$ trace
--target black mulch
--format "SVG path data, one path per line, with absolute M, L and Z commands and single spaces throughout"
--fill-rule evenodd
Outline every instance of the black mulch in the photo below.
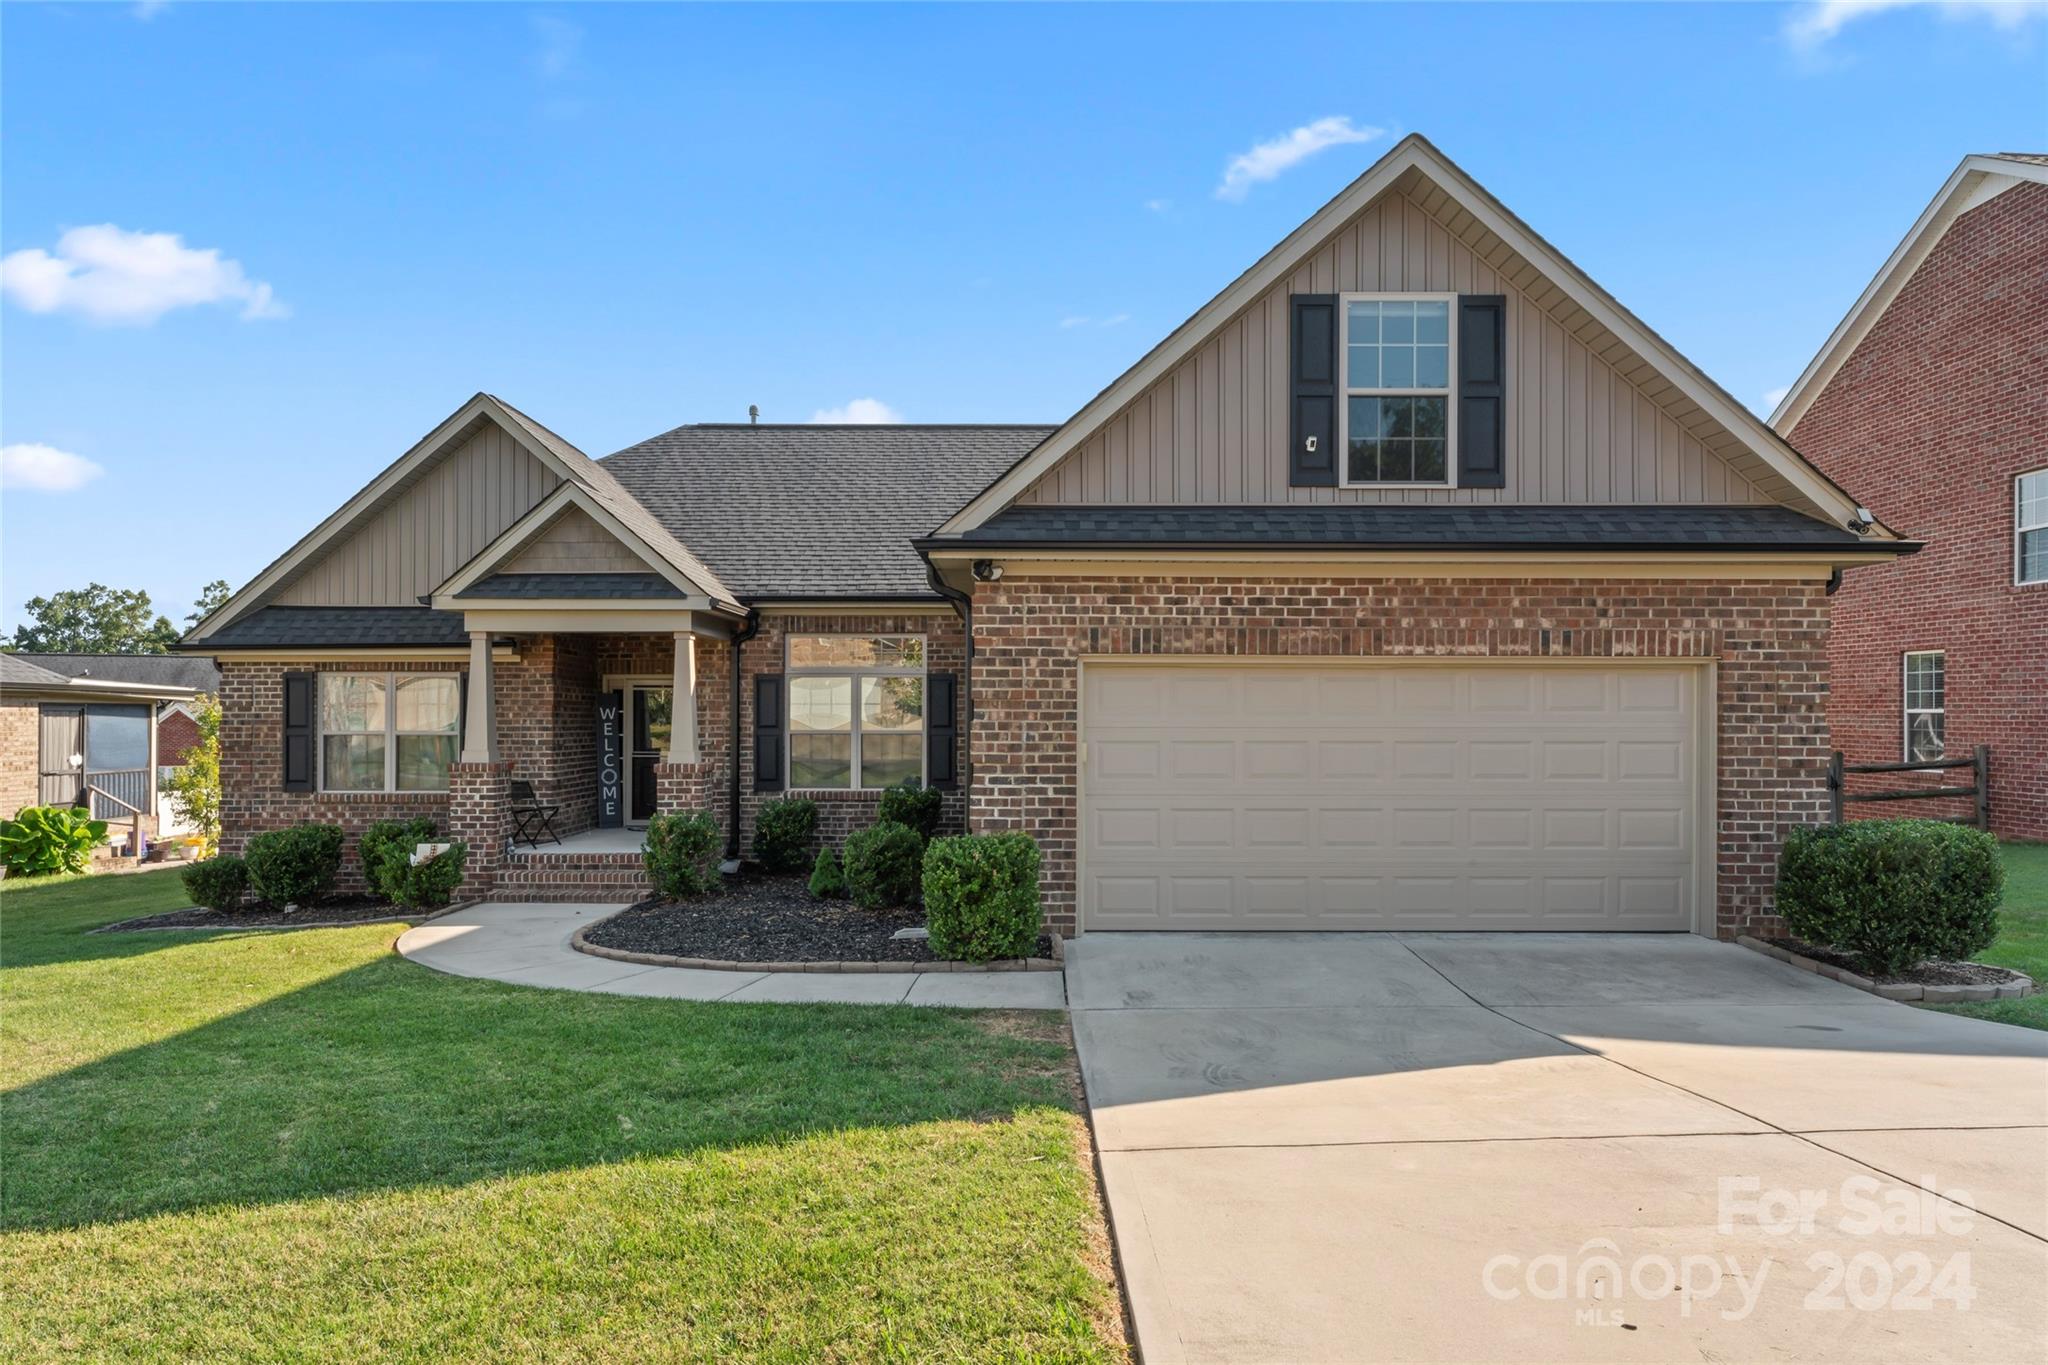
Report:
M 714 960 L 752 962 L 869 961 L 936 961 L 924 939 L 893 940 L 894 931 L 924 924 L 920 909 L 865 911 L 844 900 L 820 900 L 810 896 L 804 875 L 746 874 L 727 880 L 722 890 L 688 901 L 645 900 L 585 932 L 587 942 L 620 950 Z M 1050 938 L 1041 935 L 1035 956 L 1051 956 Z
M 1791 936 L 1771 940 L 1775 945 L 1818 962 L 1850 971 L 1881 984 L 1948 985 L 2001 985 L 2025 979 L 2024 975 L 2005 968 L 1974 962 L 1927 960 L 1898 974 L 1873 976 L 1853 955 L 1832 948 L 1809 944 Z
M 99 932 L 118 932 L 176 928 L 234 929 L 291 928 L 317 924 L 348 924 L 421 919 L 425 912 L 410 912 L 370 896 L 332 896 L 287 914 L 268 903 L 249 904 L 225 913 L 194 907 L 123 921 L 105 927 Z

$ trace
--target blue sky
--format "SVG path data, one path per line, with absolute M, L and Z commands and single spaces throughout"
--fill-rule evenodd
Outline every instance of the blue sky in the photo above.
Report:
M 1059 421 L 1407 132 L 1423 132 L 1707 371 L 1752 405 L 1793 379 L 1963 153 L 2048 147 L 2048 25 L 2041 5 L 1827 5 L 709 8 L 632 5 L 12 4 L 0 8 L 1 195 L 0 422 L 9 486 L 0 492 L 0 620 L 11 630 L 26 598 L 93 579 L 147 590 L 177 619 L 207 579 L 243 583 L 477 389 L 496 391 L 597 456 L 686 420 L 806 420 L 863 399 L 909 421 Z

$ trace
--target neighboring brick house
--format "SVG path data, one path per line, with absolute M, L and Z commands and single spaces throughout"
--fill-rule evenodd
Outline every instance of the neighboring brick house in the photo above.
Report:
M 1851 764 L 1967 756 L 1979 744 L 1991 748 L 1991 827 L 2005 837 L 2048 840 L 2048 156 L 2002 155 L 1966 157 L 1773 415 L 1773 424 L 1825 473 L 1859 493 L 1877 516 L 1927 547 L 1902 563 L 1849 571 L 1834 601 L 1829 718 L 1834 741 Z M 1865 814 L 1970 814 L 1966 801 L 1860 807 Z M 1968 781 L 1951 770 L 1926 782 Z
M 1047 920 L 1059 931 L 1348 928 L 1645 929 L 1726 935 L 1769 921 L 1771 870 L 1782 831 L 1825 815 L 1828 586 L 1836 572 L 1914 550 L 1818 472 L 1421 138 L 1409 137 L 1066 423 L 1041 427 L 684 426 L 597 462 L 501 400 L 480 393 L 211 616 L 186 642 L 223 666 L 224 846 L 288 822 L 427 813 L 473 844 L 470 891 L 499 898 L 623 898 L 639 884 L 630 828 L 660 809 L 708 808 L 741 852 L 761 801 L 791 791 L 818 798 L 830 841 L 873 819 L 881 785 L 912 777 L 944 790 L 951 827 L 1029 830 L 1043 846 Z M 510 838 L 513 782 L 558 808 L 564 844 L 527 848 Z

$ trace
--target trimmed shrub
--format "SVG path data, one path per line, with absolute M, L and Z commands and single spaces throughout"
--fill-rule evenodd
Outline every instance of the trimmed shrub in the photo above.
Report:
M 704 894 L 717 885 L 716 856 L 721 838 L 715 819 L 708 811 L 699 810 L 685 813 L 657 814 L 649 819 L 643 847 L 643 862 L 659 893 L 668 898 L 680 898 Z
M 92 819 L 86 810 L 52 806 L 34 806 L 21 809 L 12 820 L 0 820 L 0 863 L 9 875 L 19 876 L 85 872 L 89 868 L 92 851 L 106 839 L 108 822 Z
M 831 847 L 828 845 L 821 847 L 814 862 L 808 888 L 811 895 L 820 899 L 841 898 L 847 896 L 847 884 L 838 859 Z
M 446 906 L 464 879 L 467 845 L 460 841 L 453 841 L 446 850 L 428 861 L 415 865 L 411 862 L 412 848 L 384 864 L 385 893 L 395 904 L 408 909 L 430 909 Z
M 434 822 L 423 816 L 405 820 L 375 822 L 366 829 L 359 839 L 359 854 L 367 884 L 375 895 L 395 901 L 397 897 L 388 880 L 396 870 L 407 867 L 418 844 L 434 841 L 437 828 Z
M 341 826 L 308 824 L 259 834 L 248 841 L 244 857 L 252 887 L 261 899 L 280 907 L 307 903 L 331 889 L 340 871 L 345 835 Z
M 800 871 L 808 857 L 817 817 L 816 802 L 803 798 L 783 798 L 766 802 L 758 809 L 753 844 L 754 859 L 767 871 L 779 873 Z
M 190 865 L 181 871 L 181 878 L 189 899 L 196 905 L 218 912 L 232 911 L 240 906 L 249 884 L 248 872 L 243 859 L 227 854 Z
M 850 836 L 844 846 L 844 874 L 850 896 L 859 907 L 871 910 L 913 904 L 919 896 L 925 840 L 914 828 L 887 820 Z
M 931 844 L 923 861 L 922 884 L 930 951 L 942 958 L 976 962 L 1029 956 L 1037 944 L 1042 922 L 1039 894 L 1040 849 L 1029 834 L 1011 833 L 942 837 Z
M 1996 935 L 1996 911 L 2002 895 L 2004 874 L 1995 839 L 1987 833 L 1940 821 L 1904 819 L 1859 821 L 1839 826 L 1794 829 L 1787 837 L 1779 858 L 1776 905 L 1794 935 L 1848 952 L 1874 974 L 1893 975 L 1928 957 L 1965 960 L 1989 947 Z
M 921 786 L 915 779 L 884 789 L 878 809 L 878 821 L 902 824 L 914 830 L 927 842 L 936 837 L 942 815 L 942 795 L 937 789 Z

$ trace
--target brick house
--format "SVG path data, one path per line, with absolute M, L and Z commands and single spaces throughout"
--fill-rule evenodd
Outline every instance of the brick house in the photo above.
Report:
M 797 791 L 820 801 L 828 840 L 872 820 L 881 786 L 910 777 L 944 790 L 953 827 L 1028 830 L 1042 843 L 1047 920 L 1058 929 L 1360 928 L 1655 929 L 1726 935 L 1767 918 L 1778 837 L 1825 810 L 1828 589 L 1837 571 L 1913 550 L 1421 138 L 1410 136 L 1066 422 L 1042 427 L 684 426 L 597 461 L 501 400 L 479 393 L 211 616 L 186 642 L 222 663 L 225 846 L 287 822 L 428 814 L 472 843 L 471 891 L 503 899 L 624 896 L 639 877 L 632 827 L 661 809 L 707 808 L 740 852 L 762 800 Z M 560 846 L 509 838 L 512 783 L 559 809 Z
M 1884 521 L 1927 547 L 1899 564 L 1848 572 L 1833 604 L 1829 722 L 1834 741 L 1850 762 L 1894 762 L 1967 755 L 1979 744 L 1991 747 L 1991 825 L 2003 837 L 2048 840 L 2048 156 L 1968 156 L 1953 174 L 1773 414 L 1773 425 L 1828 476 L 1854 489 Z M 1929 801 L 1884 813 L 1967 814 L 1965 803 Z

